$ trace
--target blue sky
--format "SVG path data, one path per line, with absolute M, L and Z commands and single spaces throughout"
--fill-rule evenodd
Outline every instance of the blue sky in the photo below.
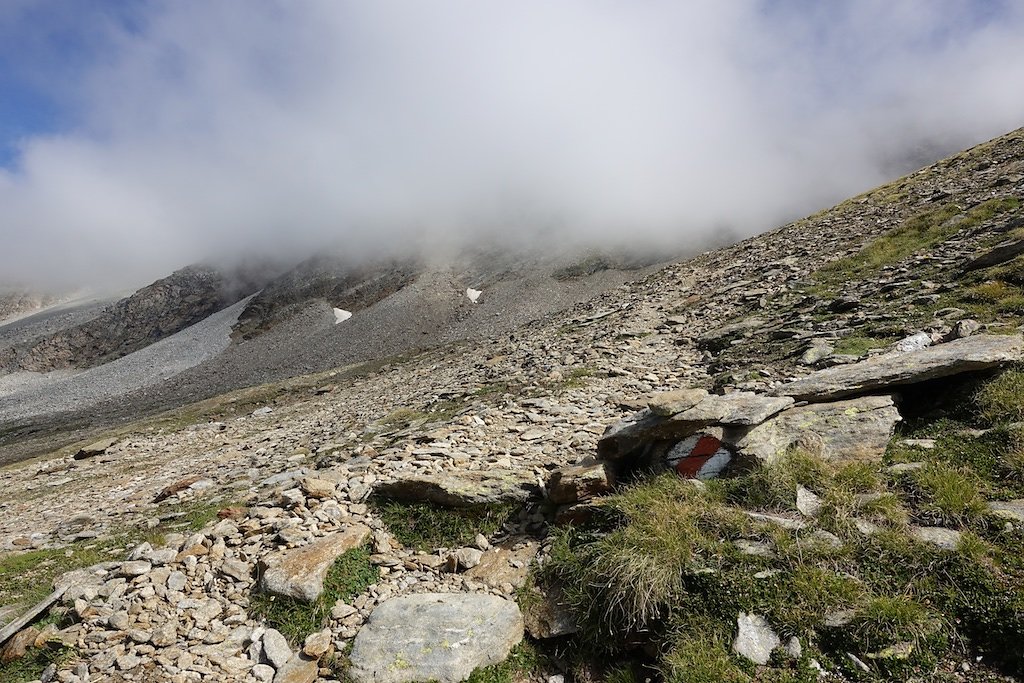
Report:
M 438 0 L 429 4 L 406 0 L 6 0 L 0 7 L 0 232 L 8 248 L 0 255 L 0 279 L 87 278 L 99 270 L 137 282 L 193 260 L 241 248 L 298 254 L 330 240 L 365 250 L 393 249 L 396 244 L 475 241 L 482 234 L 533 240 L 540 232 L 587 245 L 614 243 L 624 235 L 658 244 L 699 243 L 725 226 L 736 235 L 751 234 L 871 187 L 933 154 L 962 148 L 1024 124 L 1024 3 L 973 0 L 721 1 L 623 0 Z

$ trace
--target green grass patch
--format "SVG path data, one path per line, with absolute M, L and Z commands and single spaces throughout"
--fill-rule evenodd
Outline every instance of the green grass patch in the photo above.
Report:
M 25 657 L 6 663 L 0 663 L 0 681 L 7 683 L 26 683 L 37 680 L 41 677 L 42 673 L 51 663 L 60 667 L 73 661 L 75 657 L 75 650 L 55 644 L 48 644 L 45 648 L 30 648 Z
M 544 657 L 529 641 L 524 640 L 512 650 L 508 658 L 498 664 L 474 670 L 468 679 L 466 683 L 516 683 L 533 679 L 544 661 Z
M 79 542 L 62 548 L 10 553 L 0 558 L 0 604 L 22 603 L 35 604 L 52 592 L 54 579 L 66 572 L 90 566 L 101 562 L 121 559 L 126 551 L 138 539 L 121 537 Z
M 826 284 L 839 284 L 854 279 L 859 279 L 885 266 L 899 261 L 920 250 L 932 247 L 940 243 L 960 229 L 960 223 L 952 220 L 962 212 L 954 203 L 946 205 L 919 213 L 907 219 L 899 226 L 885 233 L 869 243 L 856 254 L 836 261 L 819 270 L 816 276 L 819 282 Z
M 975 403 L 982 417 L 990 424 L 996 424 L 1002 422 L 1015 422 L 1024 420 L 1024 369 L 1015 367 L 1001 373 L 983 385 L 975 395 Z
M 395 538 L 405 546 L 425 551 L 431 551 L 438 548 L 455 548 L 471 544 L 479 532 L 490 537 L 518 512 L 517 506 L 508 504 L 477 506 L 465 508 L 448 508 L 426 503 L 408 503 L 386 500 L 371 500 L 373 507 Z
M 671 474 L 652 477 L 603 500 L 599 511 L 588 525 L 557 530 L 539 582 L 558 585 L 581 626 L 580 639 L 598 647 L 602 661 L 639 657 L 635 648 L 658 653 L 655 665 L 666 680 L 816 681 L 805 659 L 790 662 L 779 656 L 768 669 L 757 671 L 730 651 L 739 613 L 761 614 L 784 639 L 795 634 L 814 657 L 845 674 L 859 676 L 844 653 L 853 652 L 869 663 L 874 677 L 889 681 L 936 673 L 940 664 L 978 653 L 1014 674 L 1024 671 L 1019 653 L 1008 643 L 1024 637 L 1024 613 L 1015 613 L 1024 603 L 1024 533 L 986 524 L 982 492 L 988 484 L 967 465 L 942 462 L 939 448 L 926 452 L 936 460 L 923 469 L 898 477 L 883 477 L 879 463 L 833 464 L 796 451 L 768 466 L 731 479 L 719 479 L 698 487 Z M 794 515 L 796 486 L 805 486 L 823 498 L 822 512 L 803 529 L 794 530 L 752 520 L 743 511 L 756 508 Z M 909 521 L 966 527 L 958 550 L 949 551 L 915 541 L 910 532 Z M 824 615 L 850 609 L 853 621 L 842 627 L 827 627 Z M 866 536 L 854 521 L 872 520 L 881 530 Z
M 838 340 L 834 347 L 834 353 L 862 356 L 872 350 L 884 348 L 898 340 L 894 337 L 877 337 L 856 335 L 852 335 Z
M 331 567 L 324 581 L 324 591 L 315 602 L 309 603 L 291 598 L 261 592 L 252 594 L 249 607 L 250 613 L 278 630 L 294 645 L 300 645 L 307 635 L 321 629 L 325 624 L 332 608 L 338 600 L 348 600 L 362 593 L 379 579 L 379 570 L 370 561 L 370 550 L 364 546 L 349 550 L 340 556 Z
M 921 514 L 934 523 L 957 526 L 964 525 L 981 517 L 986 508 L 984 500 L 981 495 L 979 480 L 969 468 L 959 468 L 943 463 L 932 463 L 912 474 L 913 487 L 919 499 L 917 507 Z
M 860 279 L 888 265 L 896 263 L 920 251 L 935 247 L 960 230 L 970 229 L 1001 214 L 1018 211 L 1020 204 L 1014 196 L 987 200 L 965 212 L 952 203 L 926 210 L 904 220 L 902 224 L 871 241 L 856 254 L 833 262 L 818 271 L 815 276 L 821 286 L 840 285 L 851 280 Z

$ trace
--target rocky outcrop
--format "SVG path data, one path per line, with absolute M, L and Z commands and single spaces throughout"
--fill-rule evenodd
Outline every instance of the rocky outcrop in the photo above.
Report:
M 307 260 L 268 283 L 246 306 L 234 328 L 234 337 L 249 339 L 271 328 L 302 310 L 312 302 L 319 300 L 351 314 L 366 308 L 397 292 L 415 279 L 420 267 L 412 261 L 366 262 L 355 264 L 349 259 L 336 256 L 321 255 Z
M 727 430 L 722 437 L 724 441 L 731 444 L 737 454 L 762 462 L 770 462 L 783 452 L 796 447 L 829 460 L 880 459 L 884 454 L 896 425 L 901 419 L 892 395 L 866 397 L 821 404 L 814 404 L 790 409 L 748 430 Z
M 774 395 L 791 397 L 802 401 L 821 402 L 950 376 L 966 372 L 985 370 L 1021 360 L 1024 356 L 1024 338 L 1019 335 L 1002 336 L 978 335 L 909 352 L 879 355 L 859 363 L 820 370 L 806 377 L 781 385 L 773 391 Z
M 226 273 L 208 266 L 189 266 L 141 289 L 104 310 L 94 319 L 35 340 L 11 350 L 7 371 L 22 370 L 45 372 L 65 368 L 89 368 L 120 358 L 193 325 L 255 291 L 262 282 L 260 274 L 236 272 Z
M 357 635 L 352 648 L 350 674 L 356 683 L 396 683 L 436 681 L 440 683 L 458 683 L 468 678 L 474 669 L 501 662 L 522 639 L 524 632 L 523 618 L 516 603 L 495 596 L 459 594 L 432 594 L 428 593 L 394 598 L 380 605 Z

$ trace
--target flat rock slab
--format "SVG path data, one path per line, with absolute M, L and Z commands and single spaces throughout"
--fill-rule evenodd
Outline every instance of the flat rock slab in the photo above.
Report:
M 991 335 L 978 335 L 910 352 L 877 356 L 858 363 L 828 368 L 776 388 L 772 393 L 779 396 L 789 396 L 799 401 L 820 402 L 873 391 L 883 387 L 911 384 L 973 371 L 978 371 L 1021 360 L 1024 356 L 1024 338 L 1020 335 L 1003 336 Z
M 113 447 L 119 440 L 115 437 L 110 437 L 92 443 L 83 447 L 73 455 L 75 460 L 85 459 L 104 454 L 109 449 Z
M 995 516 L 1012 521 L 1020 523 L 1024 523 L 1024 499 L 1007 501 L 993 502 L 989 503 L 989 509 Z
M 748 430 L 727 430 L 723 440 L 733 444 L 738 454 L 769 463 L 790 448 L 798 447 L 830 460 L 880 459 L 884 453 L 896 424 L 902 419 L 891 395 L 871 396 L 825 404 L 813 404 L 787 410 L 764 423 Z
M 962 536 L 961 532 L 943 527 L 920 527 L 916 526 L 911 528 L 910 532 L 912 537 L 921 542 L 933 545 L 942 549 L 950 551 L 956 550 Z
M 427 593 L 392 598 L 380 604 L 356 636 L 350 657 L 350 676 L 357 683 L 402 683 L 418 681 L 436 681 L 440 683 L 457 683 L 468 678 L 475 669 L 501 663 L 524 636 L 523 616 L 515 603 L 497 596 L 481 594 L 445 594 Z
M 313 603 L 324 590 L 323 582 L 332 564 L 343 553 L 362 544 L 370 536 L 370 529 L 358 523 L 346 529 L 323 537 L 305 546 L 272 554 L 262 561 L 261 589 L 267 592 Z
M 428 502 L 449 507 L 464 507 L 511 502 L 525 502 L 540 495 L 540 486 L 531 474 L 516 472 L 491 471 L 440 475 L 418 475 L 377 484 L 374 489 L 375 494 L 386 498 L 410 502 Z

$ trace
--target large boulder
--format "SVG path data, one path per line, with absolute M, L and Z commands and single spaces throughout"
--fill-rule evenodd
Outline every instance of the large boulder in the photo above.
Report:
M 726 430 L 723 437 L 724 442 L 731 444 L 737 454 L 769 463 L 790 448 L 799 447 L 831 460 L 880 459 L 884 453 L 896 425 L 901 419 L 892 395 L 870 396 L 824 404 L 812 404 L 790 409 L 753 428 Z
M 773 391 L 774 395 L 791 397 L 799 401 L 821 402 L 870 392 L 887 387 L 912 384 L 966 372 L 984 370 L 1024 359 L 1024 336 L 977 335 L 905 353 L 893 353 L 876 356 L 855 364 L 838 366 L 818 371 L 808 376 L 780 386 Z
M 380 497 L 409 502 L 427 502 L 449 507 L 464 507 L 511 502 L 525 502 L 540 495 L 540 487 L 536 479 L 529 473 L 505 471 L 449 473 L 438 475 L 414 475 L 376 484 L 373 492 Z
M 794 400 L 789 397 L 764 396 L 750 392 L 737 392 L 721 395 L 708 394 L 702 390 L 689 389 L 654 395 L 647 410 L 640 411 L 609 427 L 598 443 L 598 456 L 603 459 L 616 460 L 631 454 L 643 445 L 658 440 L 680 440 L 694 435 L 711 427 L 747 427 L 759 424 L 794 404 Z
M 524 628 L 522 613 L 514 602 L 493 595 L 459 594 L 415 594 L 389 599 L 378 606 L 357 635 L 351 653 L 349 674 L 356 683 L 403 683 L 415 681 L 436 681 L 440 683 L 457 683 L 468 678 L 475 669 L 500 663 L 523 638 Z
M 261 587 L 264 591 L 309 602 L 315 601 L 323 591 L 325 578 L 334 561 L 345 552 L 362 544 L 370 536 L 370 529 L 363 525 L 357 524 L 340 531 L 330 534 L 304 546 L 279 552 L 271 555 L 261 562 Z

